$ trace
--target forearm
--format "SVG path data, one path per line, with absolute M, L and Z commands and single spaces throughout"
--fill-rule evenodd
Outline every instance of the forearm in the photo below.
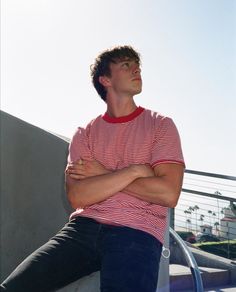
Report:
M 130 166 L 121 170 L 117 170 L 117 171 L 106 174 L 99 175 L 90 177 L 80 180 L 71 179 L 68 175 L 66 177 L 67 195 L 72 207 L 75 208 L 83 208 L 90 205 L 103 201 L 111 196 L 116 193 L 122 190 L 141 175 L 136 171 L 135 167 Z
M 153 177 L 139 178 L 134 181 L 126 187 L 124 188 L 124 192 L 125 192 L 142 200 L 152 203 L 172 208 L 176 206 L 181 190 L 181 184 L 174 184 L 171 182 L 164 176 L 162 177 Z
M 111 171 L 105 168 L 103 165 L 96 161 L 85 161 L 72 163 L 67 167 L 66 172 L 67 192 L 68 198 L 73 208 L 84 207 L 103 201 L 119 191 L 123 191 L 142 200 L 168 207 L 175 207 L 179 197 L 182 185 L 184 166 L 177 164 L 162 164 L 157 166 L 153 169 L 146 165 L 131 165 L 128 167 L 121 170 Z

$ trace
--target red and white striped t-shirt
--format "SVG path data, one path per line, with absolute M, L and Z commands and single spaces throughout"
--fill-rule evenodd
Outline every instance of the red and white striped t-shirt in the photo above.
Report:
M 74 161 L 80 158 L 87 160 L 96 159 L 108 169 L 115 170 L 124 168 L 132 164 L 149 164 L 153 167 L 162 163 L 177 163 L 184 164 L 179 135 L 175 125 L 171 119 L 150 110 L 138 107 L 134 112 L 127 116 L 116 118 L 110 117 L 107 113 L 98 117 L 90 122 L 85 129 L 79 127 L 73 137 L 69 149 L 69 154 L 68 161 Z M 92 218 L 100 222 L 110 224 L 117 224 L 145 231 L 156 237 L 159 241 L 163 242 L 164 233 L 166 225 L 167 208 L 162 206 L 144 201 L 124 192 L 118 192 L 104 201 L 94 204 L 83 209 L 77 209 L 70 217 L 83 216 Z

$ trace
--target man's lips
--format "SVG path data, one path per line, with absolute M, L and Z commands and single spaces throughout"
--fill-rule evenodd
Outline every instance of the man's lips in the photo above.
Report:
M 138 78 L 133 78 L 132 81 L 141 81 L 141 78 L 137 77 Z

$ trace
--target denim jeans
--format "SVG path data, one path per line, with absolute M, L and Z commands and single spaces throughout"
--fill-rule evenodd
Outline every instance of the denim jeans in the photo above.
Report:
M 100 270 L 100 287 L 102 292 L 152 292 L 156 291 L 160 258 L 162 245 L 158 240 L 148 233 L 127 227 L 109 225 L 101 224 L 90 218 L 78 217 L 68 222 L 63 229 L 60 230 L 58 234 L 24 260 L 2 284 L 0 287 L 1 291 L 28 292 L 36 292 L 53 291 L 66 285 L 84 276 L 96 271 Z

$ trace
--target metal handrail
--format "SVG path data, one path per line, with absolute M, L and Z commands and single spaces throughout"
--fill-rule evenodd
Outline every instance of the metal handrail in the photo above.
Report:
M 185 173 L 188 173 L 198 175 L 210 177 L 224 179 L 229 180 L 236 181 L 236 177 L 235 176 L 227 175 L 212 173 L 200 171 L 191 170 L 189 169 L 185 169 Z
M 218 195 L 205 192 L 199 191 L 188 189 L 182 188 L 182 192 L 187 193 L 191 193 L 197 195 L 208 197 L 214 198 L 217 199 L 226 200 L 231 202 L 235 202 L 236 200 L 236 198 L 224 196 L 220 196 Z
M 196 261 L 192 253 L 188 247 L 179 235 L 170 227 L 169 226 L 169 231 L 171 235 L 172 235 L 179 245 L 186 259 L 188 266 L 190 269 L 193 277 L 194 287 L 194 291 L 197 292 L 204 292 L 204 290 L 202 281 L 201 274 Z

